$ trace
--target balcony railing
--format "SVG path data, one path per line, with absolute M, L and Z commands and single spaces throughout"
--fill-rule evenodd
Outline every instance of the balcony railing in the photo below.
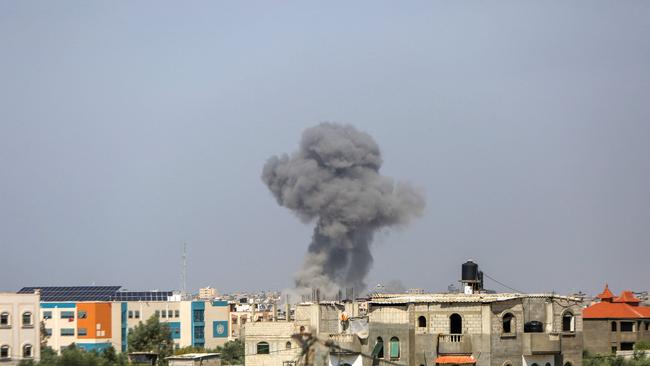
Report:
M 467 335 L 459 334 L 440 334 L 438 337 L 438 353 L 443 354 L 471 354 L 472 350 L 471 337 Z

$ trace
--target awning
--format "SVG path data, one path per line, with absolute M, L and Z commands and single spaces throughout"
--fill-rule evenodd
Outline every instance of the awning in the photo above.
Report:
M 473 356 L 469 355 L 471 356 L 441 356 L 437 358 L 436 358 L 435 362 L 438 364 L 476 364 L 476 360 Z
M 383 342 L 377 342 L 371 354 L 371 355 L 373 358 L 377 358 L 379 354 L 379 353 L 383 351 Z

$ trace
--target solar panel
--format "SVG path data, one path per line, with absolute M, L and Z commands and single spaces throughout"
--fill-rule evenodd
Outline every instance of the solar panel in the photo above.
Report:
M 41 302 L 56 302 L 79 301 L 110 301 L 114 294 L 119 290 L 121 286 L 72 286 L 68 287 L 50 286 L 45 286 L 43 287 L 25 287 L 18 291 L 18 293 L 34 293 L 35 290 L 40 289 Z
M 117 301 L 167 301 L 169 297 L 173 295 L 173 291 L 144 291 L 146 292 L 138 291 L 117 291 L 113 296 L 112 300 Z

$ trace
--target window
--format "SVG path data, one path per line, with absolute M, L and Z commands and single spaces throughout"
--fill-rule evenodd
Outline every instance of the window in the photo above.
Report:
M 205 344 L 202 342 L 195 342 L 194 344 L 194 348 L 198 348 L 200 349 L 204 348 Z
M 292 348 L 292 345 L 290 341 L 288 341 L 287 343 L 286 341 L 285 348 L 286 349 L 288 350 Z
M 62 311 L 61 314 L 61 319 L 74 319 L 74 311 Z
M 645 322 L 645 329 L 646 331 L 650 330 L 650 322 Z
M 374 358 L 384 358 L 383 339 L 379 336 L 376 341 L 375 347 L 373 349 L 371 356 Z
M 203 322 L 204 320 L 204 311 L 202 310 L 194 310 L 193 315 L 195 323 L 196 322 Z
M 43 314 L 43 319 L 51 319 L 52 317 L 52 311 L 44 311 Z
M 140 312 L 141 311 L 138 310 L 134 311 L 134 317 L 137 319 L 141 318 L 140 317 Z
M 395 360 L 399 359 L 400 355 L 400 346 L 399 339 L 396 337 L 392 337 L 390 340 L 390 356 L 391 360 Z
M 450 316 L 450 334 L 462 334 L 462 318 L 459 314 L 455 313 Z
M 532 363 L 531 366 L 538 366 L 538 364 L 536 363 Z
M 52 329 L 50 328 L 45 328 L 45 332 L 46 336 L 52 336 Z
M 173 312 L 174 311 L 170 310 L 168 312 L 168 317 L 171 318 L 173 317 Z
M 30 312 L 24 312 L 22 315 L 22 325 L 25 326 L 32 326 L 32 313 Z
M 568 311 L 563 314 L 562 319 L 562 331 L 565 332 L 574 332 L 575 330 L 575 319 L 572 313 Z
M 563 365 L 566 366 L 572 366 L 572 363 L 571 362 L 567 362 Z
M 427 324 L 427 321 L 425 316 L 419 316 L 418 319 L 418 327 L 422 328 L 426 328 Z
M 77 333 L 78 336 L 86 336 L 87 334 L 87 329 L 85 328 L 78 328 Z
M 178 318 L 179 318 L 179 310 L 175 310 L 175 317 Z
M 2 312 L 0 315 L 0 326 L 9 326 L 9 313 L 7 312 Z
M 204 327 L 202 326 L 195 326 L 194 329 L 194 338 L 197 339 L 203 339 L 205 338 L 204 333 Z
M 620 325 L 620 331 L 623 332 L 633 332 L 634 330 L 634 323 L 632 322 L 621 322 Z M 621 350 L 623 350 L 622 347 Z
M 612 346 L 611 348 L 611 352 L 612 354 L 616 354 L 617 350 L 617 347 L 616 346 Z
M 131 318 L 129 319 L 133 318 L 133 314 L 134 315 L 132 310 L 129 310 L 128 313 L 128 318 Z
M 79 310 L 77 315 L 78 319 L 86 319 L 87 317 L 87 312 L 83 310 Z
M 167 312 L 166 310 L 162 310 L 161 315 L 162 318 L 166 318 L 167 316 Z
M 630 351 L 634 350 L 634 342 L 621 342 L 620 346 L 620 350 L 623 351 Z
M 611 330 L 612 332 L 616 332 L 617 330 L 617 323 L 614 321 L 612 321 L 611 324 Z
M 502 332 L 505 333 L 513 333 L 514 331 L 514 318 L 513 314 L 509 313 L 505 313 L 502 319 Z
M 32 345 L 28 344 L 25 344 L 23 347 L 22 357 L 25 358 L 31 358 L 32 356 Z
M 4 358 L 9 358 L 9 346 L 7 345 L 2 345 L 0 348 L 0 358 L 6 359 Z
M 551 363 L 548 362 L 544 365 L 547 366 L 551 366 Z
M 258 344 L 257 342 L 256 348 L 257 354 L 269 354 L 270 352 L 269 344 L 266 342 L 259 342 Z
M 160 317 L 160 311 L 158 310 L 155 311 L 155 316 L 158 317 Z
M 61 336 L 74 336 L 75 332 L 74 328 L 61 328 L 60 333 Z

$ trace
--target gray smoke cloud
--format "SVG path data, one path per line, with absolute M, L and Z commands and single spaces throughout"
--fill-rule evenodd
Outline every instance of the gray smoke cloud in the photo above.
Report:
M 290 155 L 272 156 L 263 168 L 262 178 L 280 205 L 288 208 L 305 222 L 317 221 L 302 269 L 296 274 L 295 283 L 298 289 L 320 288 L 324 294 L 332 296 L 342 288 L 353 287 L 358 294 L 366 288 L 365 278 L 371 267 L 373 259 L 370 249 L 374 233 L 382 228 L 404 225 L 412 218 L 421 214 L 425 206 L 424 194 L 406 183 L 395 183 L 391 178 L 380 175 L 379 170 L 382 164 L 380 149 L 371 136 L 351 126 L 332 123 L 322 123 L 304 131 L 299 150 Z

